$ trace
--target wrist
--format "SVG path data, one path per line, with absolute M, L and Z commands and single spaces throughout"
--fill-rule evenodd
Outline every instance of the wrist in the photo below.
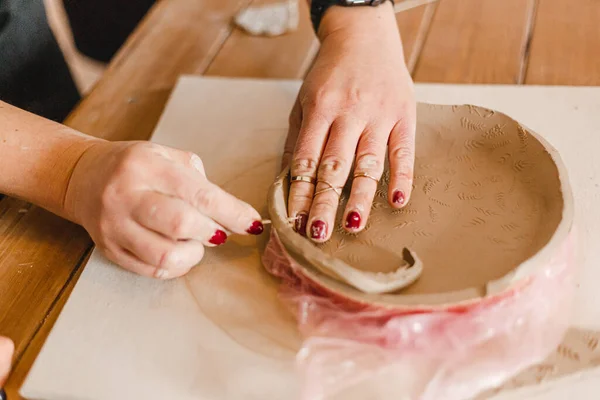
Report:
M 86 196 L 98 188 L 93 183 L 93 176 L 94 166 L 102 165 L 107 162 L 106 155 L 110 152 L 110 148 L 113 143 L 105 140 L 98 139 L 90 142 L 88 146 L 84 147 L 72 166 L 62 199 L 61 208 L 62 212 L 61 216 L 82 226 L 84 221 L 82 210 L 89 201 Z
M 51 183 L 52 187 L 41 199 L 34 199 L 34 203 L 70 221 L 78 223 L 75 219 L 71 209 L 65 206 L 67 194 L 73 174 L 76 169 L 79 162 L 88 149 L 92 147 L 99 142 L 103 142 L 104 140 L 81 135 L 76 131 L 71 135 L 65 135 L 48 154 L 48 163 L 42 166 L 41 177 L 45 177 Z
M 342 32 L 346 35 L 358 37 L 362 37 L 389 33 L 398 35 L 398 31 L 393 4 L 389 0 L 377 6 L 352 6 L 348 7 L 336 5 L 329 7 L 325 12 L 322 18 L 317 35 L 322 42 L 324 40 L 334 32 Z

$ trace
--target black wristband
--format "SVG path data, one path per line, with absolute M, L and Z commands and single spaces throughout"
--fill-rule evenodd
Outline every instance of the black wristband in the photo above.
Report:
M 388 0 L 312 0 L 310 14 L 313 27 L 315 33 L 318 34 L 320 23 L 323 16 L 329 7 L 337 5 L 338 6 L 354 7 L 359 6 L 377 6 L 383 3 Z M 394 4 L 394 0 L 389 0 Z

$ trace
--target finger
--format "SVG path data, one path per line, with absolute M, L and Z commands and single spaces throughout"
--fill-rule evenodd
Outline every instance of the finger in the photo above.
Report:
M 11 339 L 6 337 L 0 336 L 0 388 L 2 388 L 10 372 L 12 362 L 12 358 L 14 353 L 14 344 Z
M 133 219 L 141 225 L 146 228 L 174 240 L 186 240 L 191 239 L 196 240 L 207 246 L 212 246 L 224 244 L 227 238 L 226 229 L 209 218 L 203 215 L 195 208 L 180 198 L 168 196 L 158 192 L 143 192 L 132 214 Z
M 341 189 L 347 181 L 357 147 L 357 143 L 364 126 L 356 120 L 347 118 L 335 120 L 332 125 L 328 141 L 318 169 L 318 182 L 315 189 L 316 190 L 309 214 L 309 226 L 310 238 L 317 242 L 324 242 L 330 238 L 339 204 Z
M 302 110 L 298 97 L 290 114 L 289 121 L 288 134 L 287 136 L 282 159 L 282 165 L 281 170 L 285 169 L 291 162 L 298 137 L 302 120 Z
M 290 168 L 290 173 L 291 177 L 301 176 L 312 179 L 316 183 L 317 170 L 323 149 L 327 140 L 330 125 L 328 121 L 317 114 L 313 114 L 309 117 L 303 118 L 292 160 Z M 291 183 L 288 199 L 288 215 L 292 218 L 298 217 L 295 222 L 295 230 L 301 234 L 306 236 L 306 227 L 316 184 L 302 181 L 295 181 Z
M 155 232 L 148 230 L 134 222 L 130 221 L 124 228 L 124 233 L 116 239 L 120 246 L 129 252 L 143 263 L 155 267 L 156 270 L 154 276 L 158 277 L 167 276 L 180 276 L 182 271 L 187 271 L 200 262 L 204 255 L 204 246 L 200 242 L 195 240 L 175 241 L 160 235 Z
M 397 122 L 391 133 L 388 146 L 389 150 L 390 175 L 389 190 L 388 197 L 391 205 L 396 208 L 404 207 L 408 203 L 412 190 L 413 176 L 415 157 L 415 127 L 414 118 L 408 117 Z
M 249 234 L 260 235 L 264 230 L 260 214 L 253 207 L 225 191 L 205 178 L 186 168 L 175 168 L 171 166 L 165 166 L 162 170 L 162 179 L 157 179 L 156 191 L 177 197 L 187 202 L 201 213 L 229 231 L 241 234 Z
M 369 126 L 361 136 L 358 144 L 351 193 L 348 200 L 342 221 L 346 230 L 350 232 L 360 232 L 364 227 L 369 217 L 372 203 L 377 190 L 378 181 L 383 173 L 389 129 L 383 129 Z
M 103 248 L 102 251 L 107 258 L 116 264 L 127 270 L 136 274 L 150 278 L 165 279 L 170 279 L 185 275 L 190 270 L 180 269 L 173 271 L 169 274 L 168 272 L 145 263 L 130 252 L 123 248 Z

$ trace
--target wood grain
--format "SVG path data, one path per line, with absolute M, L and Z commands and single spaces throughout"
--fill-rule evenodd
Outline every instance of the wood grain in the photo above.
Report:
M 310 21 L 308 6 L 305 1 L 300 1 L 300 18 L 299 25 L 297 30 L 278 37 L 265 37 L 251 36 L 239 29 L 234 30 L 230 37 L 226 42 L 207 70 L 205 75 L 232 76 L 237 77 L 290 79 L 303 77 L 315 56 L 319 46 Z M 253 1 L 252 5 L 260 5 L 273 2 L 268 0 Z
M 580 0 L 576 1 L 552 0 L 540 0 L 534 26 L 525 83 L 530 84 L 553 85 L 600 85 L 600 0 Z
M 73 274 L 69 282 L 65 287 L 49 310 L 46 317 L 42 321 L 33 339 L 28 343 L 25 351 L 16 364 L 6 385 L 5 390 L 10 400 L 23 400 L 19 393 L 20 386 L 25 379 L 37 356 L 41 350 L 45 341 L 52 329 L 68 299 L 74 287 L 74 284 L 82 273 L 83 268 L 79 268 Z M 92 252 L 90 248 L 81 264 L 85 264 Z
M 414 76 L 416 81 L 427 82 L 470 83 L 518 83 L 520 76 L 529 25 L 534 4 L 534 0 L 441 0 L 437 7 L 422 53 L 417 63 Z
M 413 72 L 417 61 L 420 54 L 430 26 L 437 4 L 438 3 L 432 3 L 398 13 L 396 19 L 401 34 L 405 60 L 408 68 L 411 73 Z
M 202 74 L 206 69 L 232 31 L 230 20 L 235 13 L 248 4 L 249 0 L 198 1 L 180 0 L 164 0 L 157 3 L 119 53 L 93 91 L 77 108 L 66 123 L 71 126 L 86 133 L 113 140 L 147 139 L 151 135 L 170 93 L 180 74 Z
M 74 267 L 81 262 L 81 254 L 91 247 L 89 238 L 83 229 L 39 208 L 30 206 L 24 202 L 7 197 L 0 203 L 1 214 L 0 223 L 0 317 L 0 333 L 13 339 L 16 346 L 15 358 L 17 361 L 39 327 L 55 299 L 63 289 L 73 272 Z

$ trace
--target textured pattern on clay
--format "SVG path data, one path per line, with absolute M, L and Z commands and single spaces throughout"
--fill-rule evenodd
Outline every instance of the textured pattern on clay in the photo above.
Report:
M 352 235 L 342 228 L 342 215 L 352 182 L 345 186 L 332 239 L 317 247 L 356 268 L 371 272 L 392 272 L 402 261 L 402 249 L 406 247 L 415 252 L 424 264 L 423 276 L 401 292 L 423 294 L 453 291 L 473 287 L 480 287 L 505 275 L 539 251 L 550 239 L 561 220 L 563 205 L 558 171 L 550 155 L 541 143 L 516 122 L 500 113 L 472 106 L 443 107 L 431 105 L 419 105 L 419 117 L 414 188 L 409 204 L 403 209 L 395 210 L 388 203 L 389 169 L 382 177 L 365 231 Z

